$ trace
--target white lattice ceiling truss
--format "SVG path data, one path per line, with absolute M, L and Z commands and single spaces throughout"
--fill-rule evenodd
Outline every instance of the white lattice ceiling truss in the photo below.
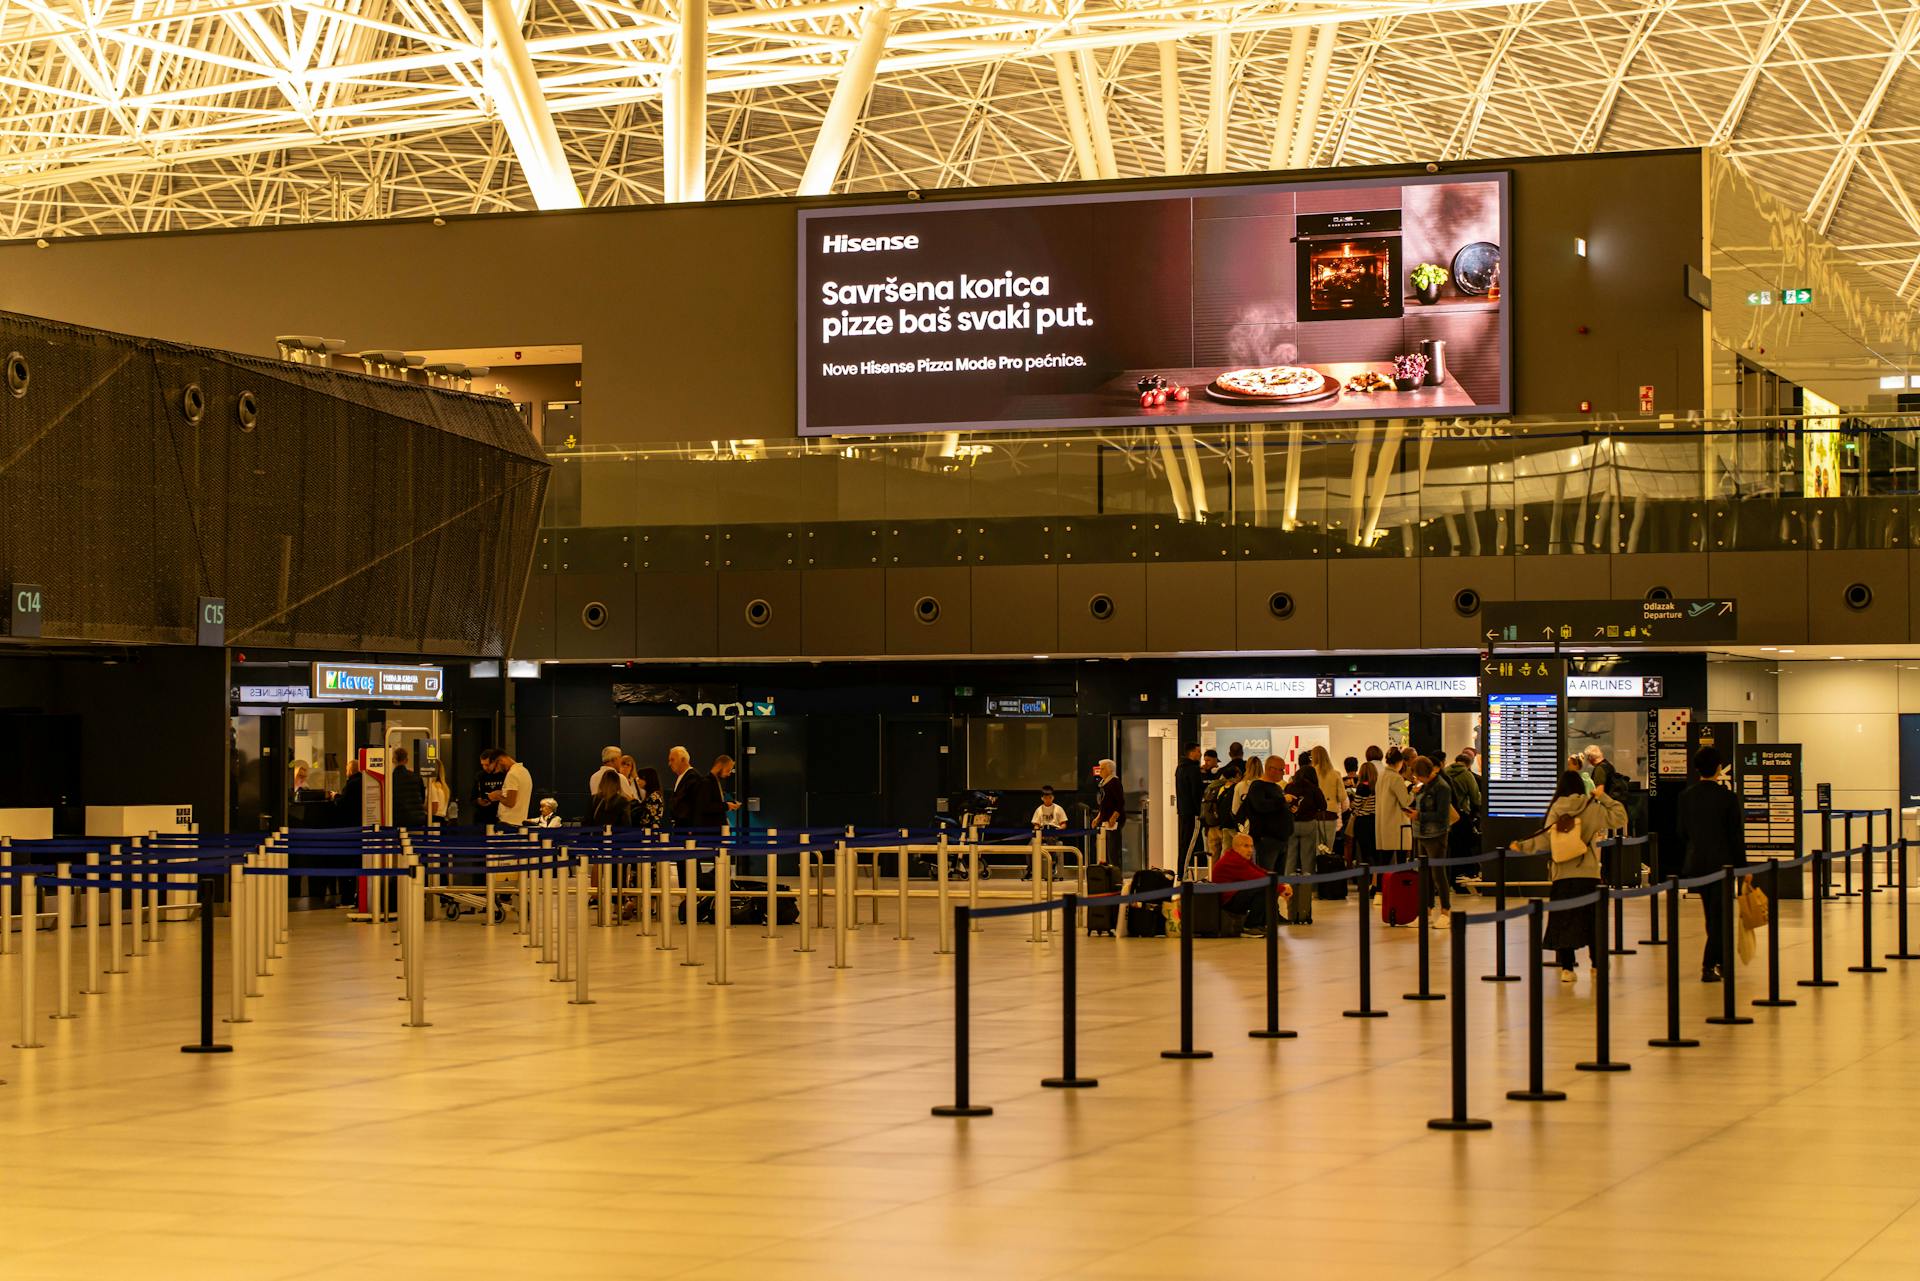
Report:
M 1714 144 L 1908 298 L 1920 285 L 1920 7 L 1859 0 L 1659 0 L 1645 4 L 1568 0 L 1344 0 L 1315 4 L 1158 0 L 885 0 L 696 5 L 586 0 L 0 0 L 0 235 L 26 237 L 836 191 L 861 191 Z

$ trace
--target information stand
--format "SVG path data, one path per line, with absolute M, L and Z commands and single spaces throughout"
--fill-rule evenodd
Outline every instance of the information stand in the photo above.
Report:
M 1749 859 L 1768 858 L 1793 859 L 1802 851 L 1803 817 L 1801 812 L 1802 748 L 1800 744 L 1744 744 L 1740 745 L 1734 753 L 1734 787 L 1741 801 L 1746 848 Z M 1804 880 L 1798 868 L 1778 872 L 1779 895 L 1783 899 L 1804 897 Z

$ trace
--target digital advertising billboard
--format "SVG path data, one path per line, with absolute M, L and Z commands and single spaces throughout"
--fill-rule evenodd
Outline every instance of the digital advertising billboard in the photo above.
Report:
M 799 216 L 799 434 L 815 435 L 1252 421 L 1494 415 L 1512 412 L 1509 178 L 1482 173 L 801 210 Z

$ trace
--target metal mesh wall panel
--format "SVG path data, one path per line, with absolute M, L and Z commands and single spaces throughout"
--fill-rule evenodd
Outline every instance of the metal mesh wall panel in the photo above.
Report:
M 225 597 L 230 644 L 481 655 L 502 654 L 518 611 L 550 468 L 522 421 L 507 402 L 224 352 L 150 341 L 0 312 L 0 346 L 14 378 L 0 386 L 0 582 L 36 582 L 45 589 L 47 637 L 128 642 L 191 643 L 196 596 Z M 241 421 L 243 397 L 258 407 L 251 426 Z

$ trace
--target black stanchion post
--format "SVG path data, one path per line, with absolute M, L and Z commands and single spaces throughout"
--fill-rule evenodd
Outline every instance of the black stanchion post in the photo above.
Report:
M 1780 861 L 1776 859 L 1770 863 L 1766 873 L 1766 893 L 1769 903 L 1769 916 L 1767 945 L 1768 961 L 1768 993 L 1766 997 L 1752 1000 L 1753 1006 L 1766 1008 L 1795 1006 L 1798 1001 L 1780 996 L 1780 934 L 1781 930 L 1779 884 Z
M 1520 977 L 1509 972 L 1507 966 L 1507 922 L 1503 919 L 1507 906 L 1508 864 L 1509 846 L 1503 843 L 1496 852 L 1496 899 L 1495 948 L 1496 968 L 1494 974 L 1482 975 L 1482 981 L 1495 982 L 1516 982 Z
M 1912 952 L 1909 942 L 1908 896 L 1909 892 L 1908 849 L 1908 839 L 1903 834 L 1895 844 L 1895 856 L 1898 860 L 1897 873 L 1897 904 L 1896 908 L 1897 952 L 1889 953 L 1887 959 L 1910 960 L 1920 959 L 1920 954 Z
M 1692 1048 L 1700 1045 L 1697 1039 L 1682 1037 L 1680 1030 L 1680 907 L 1682 892 L 1679 877 L 1673 876 L 1668 878 L 1664 892 L 1668 940 L 1666 979 L 1666 1006 L 1667 1026 L 1665 1036 L 1648 1040 L 1650 1046 L 1661 1048 Z
M 1737 996 L 1736 991 L 1738 960 L 1735 942 L 1735 933 L 1737 924 L 1736 899 L 1738 892 L 1738 882 L 1731 865 L 1723 867 L 1722 923 L 1722 1011 L 1720 1015 L 1709 1017 L 1706 1022 L 1716 1025 L 1740 1025 L 1753 1023 L 1752 1017 L 1736 1013 Z
M 1853 886 L 1853 857 L 1841 857 L 1839 871 L 1841 878 L 1840 899 L 1859 899 L 1860 891 Z M 1853 810 L 1847 810 L 1839 819 L 1841 834 L 1839 846 L 1842 855 L 1851 855 L 1853 851 Z M 1875 824 L 1866 824 L 1870 829 Z
M 1078 895 L 1066 892 L 1063 896 L 1065 929 L 1061 933 L 1062 949 L 1062 1004 L 1063 1020 L 1062 1071 L 1058 1077 L 1042 1079 L 1041 1085 L 1050 1088 L 1091 1088 L 1098 1085 L 1097 1079 L 1080 1076 L 1077 1071 L 1077 938 L 1079 932 L 1074 923 L 1077 919 Z
M 1265 918 L 1263 932 L 1263 942 L 1265 953 L 1265 997 L 1266 1023 L 1263 1028 L 1251 1030 L 1248 1035 L 1256 1039 L 1292 1039 L 1298 1035 L 1295 1031 L 1280 1028 L 1278 1024 L 1278 916 L 1280 873 L 1270 872 L 1264 892 Z
M 1543 963 L 1545 906 L 1537 900 L 1529 904 L 1528 925 L 1528 1086 L 1524 1089 L 1509 1090 L 1507 1098 L 1518 1101 L 1562 1101 L 1568 1096 L 1562 1091 L 1546 1089 L 1544 1085 L 1544 965 Z
M 1862 974 L 1885 973 L 1888 968 L 1875 962 L 1873 948 L 1873 910 L 1876 891 L 1872 858 L 1871 825 L 1869 821 L 1868 843 L 1862 849 L 1863 866 L 1862 870 L 1863 910 L 1861 921 L 1861 934 L 1862 950 L 1860 964 L 1847 967 L 1849 972 Z
M 1417 941 L 1418 991 L 1405 994 L 1403 999 L 1415 1001 L 1436 1001 L 1446 999 L 1444 994 L 1431 991 L 1431 963 L 1430 952 L 1432 895 L 1429 869 L 1424 856 L 1416 855 L 1420 900 Z
M 200 921 L 199 996 L 199 1042 L 180 1047 L 183 1053 L 231 1053 L 233 1046 L 213 1041 L 214 1005 L 214 962 L 215 952 L 213 875 L 203 873 L 199 878 L 198 903 Z M 140 927 L 136 919 L 135 930 Z
M 1179 1002 L 1180 1047 L 1176 1050 L 1162 1051 L 1161 1058 L 1189 1060 L 1212 1058 L 1211 1051 L 1194 1050 L 1193 1045 L 1193 997 L 1192 988 L 1193 966 L 1193 935 L 1191 927 L 1193 921 L 1194 881 L 1183 881 L 1180 886 L 1181 914 Z
M 1669 941 L 1662 937 L 1660 894 L 1650 894 L 1646 897 L 1649 904 L 1649 937 L 1639 940 L 1640 946 L 1667 946 Z M 1660 860 L 1657 832 L 1647 835 L 1647 865 L 1649 869 L 1649 884 L 1660 881 Z
M 1892 889 L 1895 885 L 1895 873 L 1893 859 L 1898 851 L 1900 838 L 1896 838 L 1894 831 L 1897 814 L 1893 809 L 1883 809 L 1882 813 L 1885 819 L 1887 848 L 1888 859 L 1882 889 Z
M 1824 978 L 1824 905 L 1831 892 L 1830 854 L 1824 843 L 1822 848 L 1814 853 L 1816 875 L 1811 922 L 1812 974 L 1809 979 L 1798 980 L 1797 985 L 1802 987 L 1821 988 L 1837 986 L 1837 981 Z
M 1445 1131 L 1478 1131 L 1491 1129 L 1491 1121 L 1468 1115 L 1467 1080 L 1467 1006 L 1466 999 L 1467 967 L 1467 918 L 1465 913 L 1453 923 L 1451 943 L 1451 1114 L 1446 1117 L 1430 1119 L 1427 1124 L 1430 1129 Z
M 1607 886 L 1603 882 L 1597 891 L 1598 897 L 1592 908 L 1593 918 L 1592 956 L 1594 963 L 1595 1038 L 1596 1047 L 1594 1060 L 1576 1063 L 1577 1070 L 1592 1072 L 1618 1072 L 1630 1070 L 1630 1063 L 1611 1059 L 1610 1049 L 1611 1024 L 1610 1007 L 1610 982 L 1611 958 L 1608 954 L 1605 939 L 1608 917 L 1608 901 L 1611 897 Z
M 953 1104 L 932 1107 L 932 1114 L 941 1117 L 983 1117 L 993 1114 L 990 1106 L 972 1105 L 970 1101 L 970 1067 L 969 1004 L 971 915 L 968 906 L 954 905 L 954 954 L 955 998 L 954 1002 L 955 1100 Z
M 1387 1017 L 1388 1011 L 1371 1006 L 1371 914 L 1367 895 L 1364 890 L 1358 896 L 1356 917 L 1358 924 L 1358 970 L 1359 1008 L 1343 1011 L 1343 1017 L 1368 1019 Z
M 1832 849 L 1832 814 L 1829 806 L 1821 806 L 1819 810 L 1820 820 L 1820 851 L 1823 853 Z M 1831 895 L 1831 863 L 1817 858 L 1812 869 L 1817 875 L 1825 895 Z
M 1625 938 L 1625 911 L 1623 899 L 1615 898 L 1613 904 L 1613 940 L 1608 952 L 1612 955 L 1634 955 L 1637 950 L 1626 945 Z M 1602 883 L 1610 885 L 1611 881 L 1607 874 L 1609 869 L 1602 867 Z M 1623 852 L 1626 848 L 1624 840 L 1614 842 L 1614 850 Z

